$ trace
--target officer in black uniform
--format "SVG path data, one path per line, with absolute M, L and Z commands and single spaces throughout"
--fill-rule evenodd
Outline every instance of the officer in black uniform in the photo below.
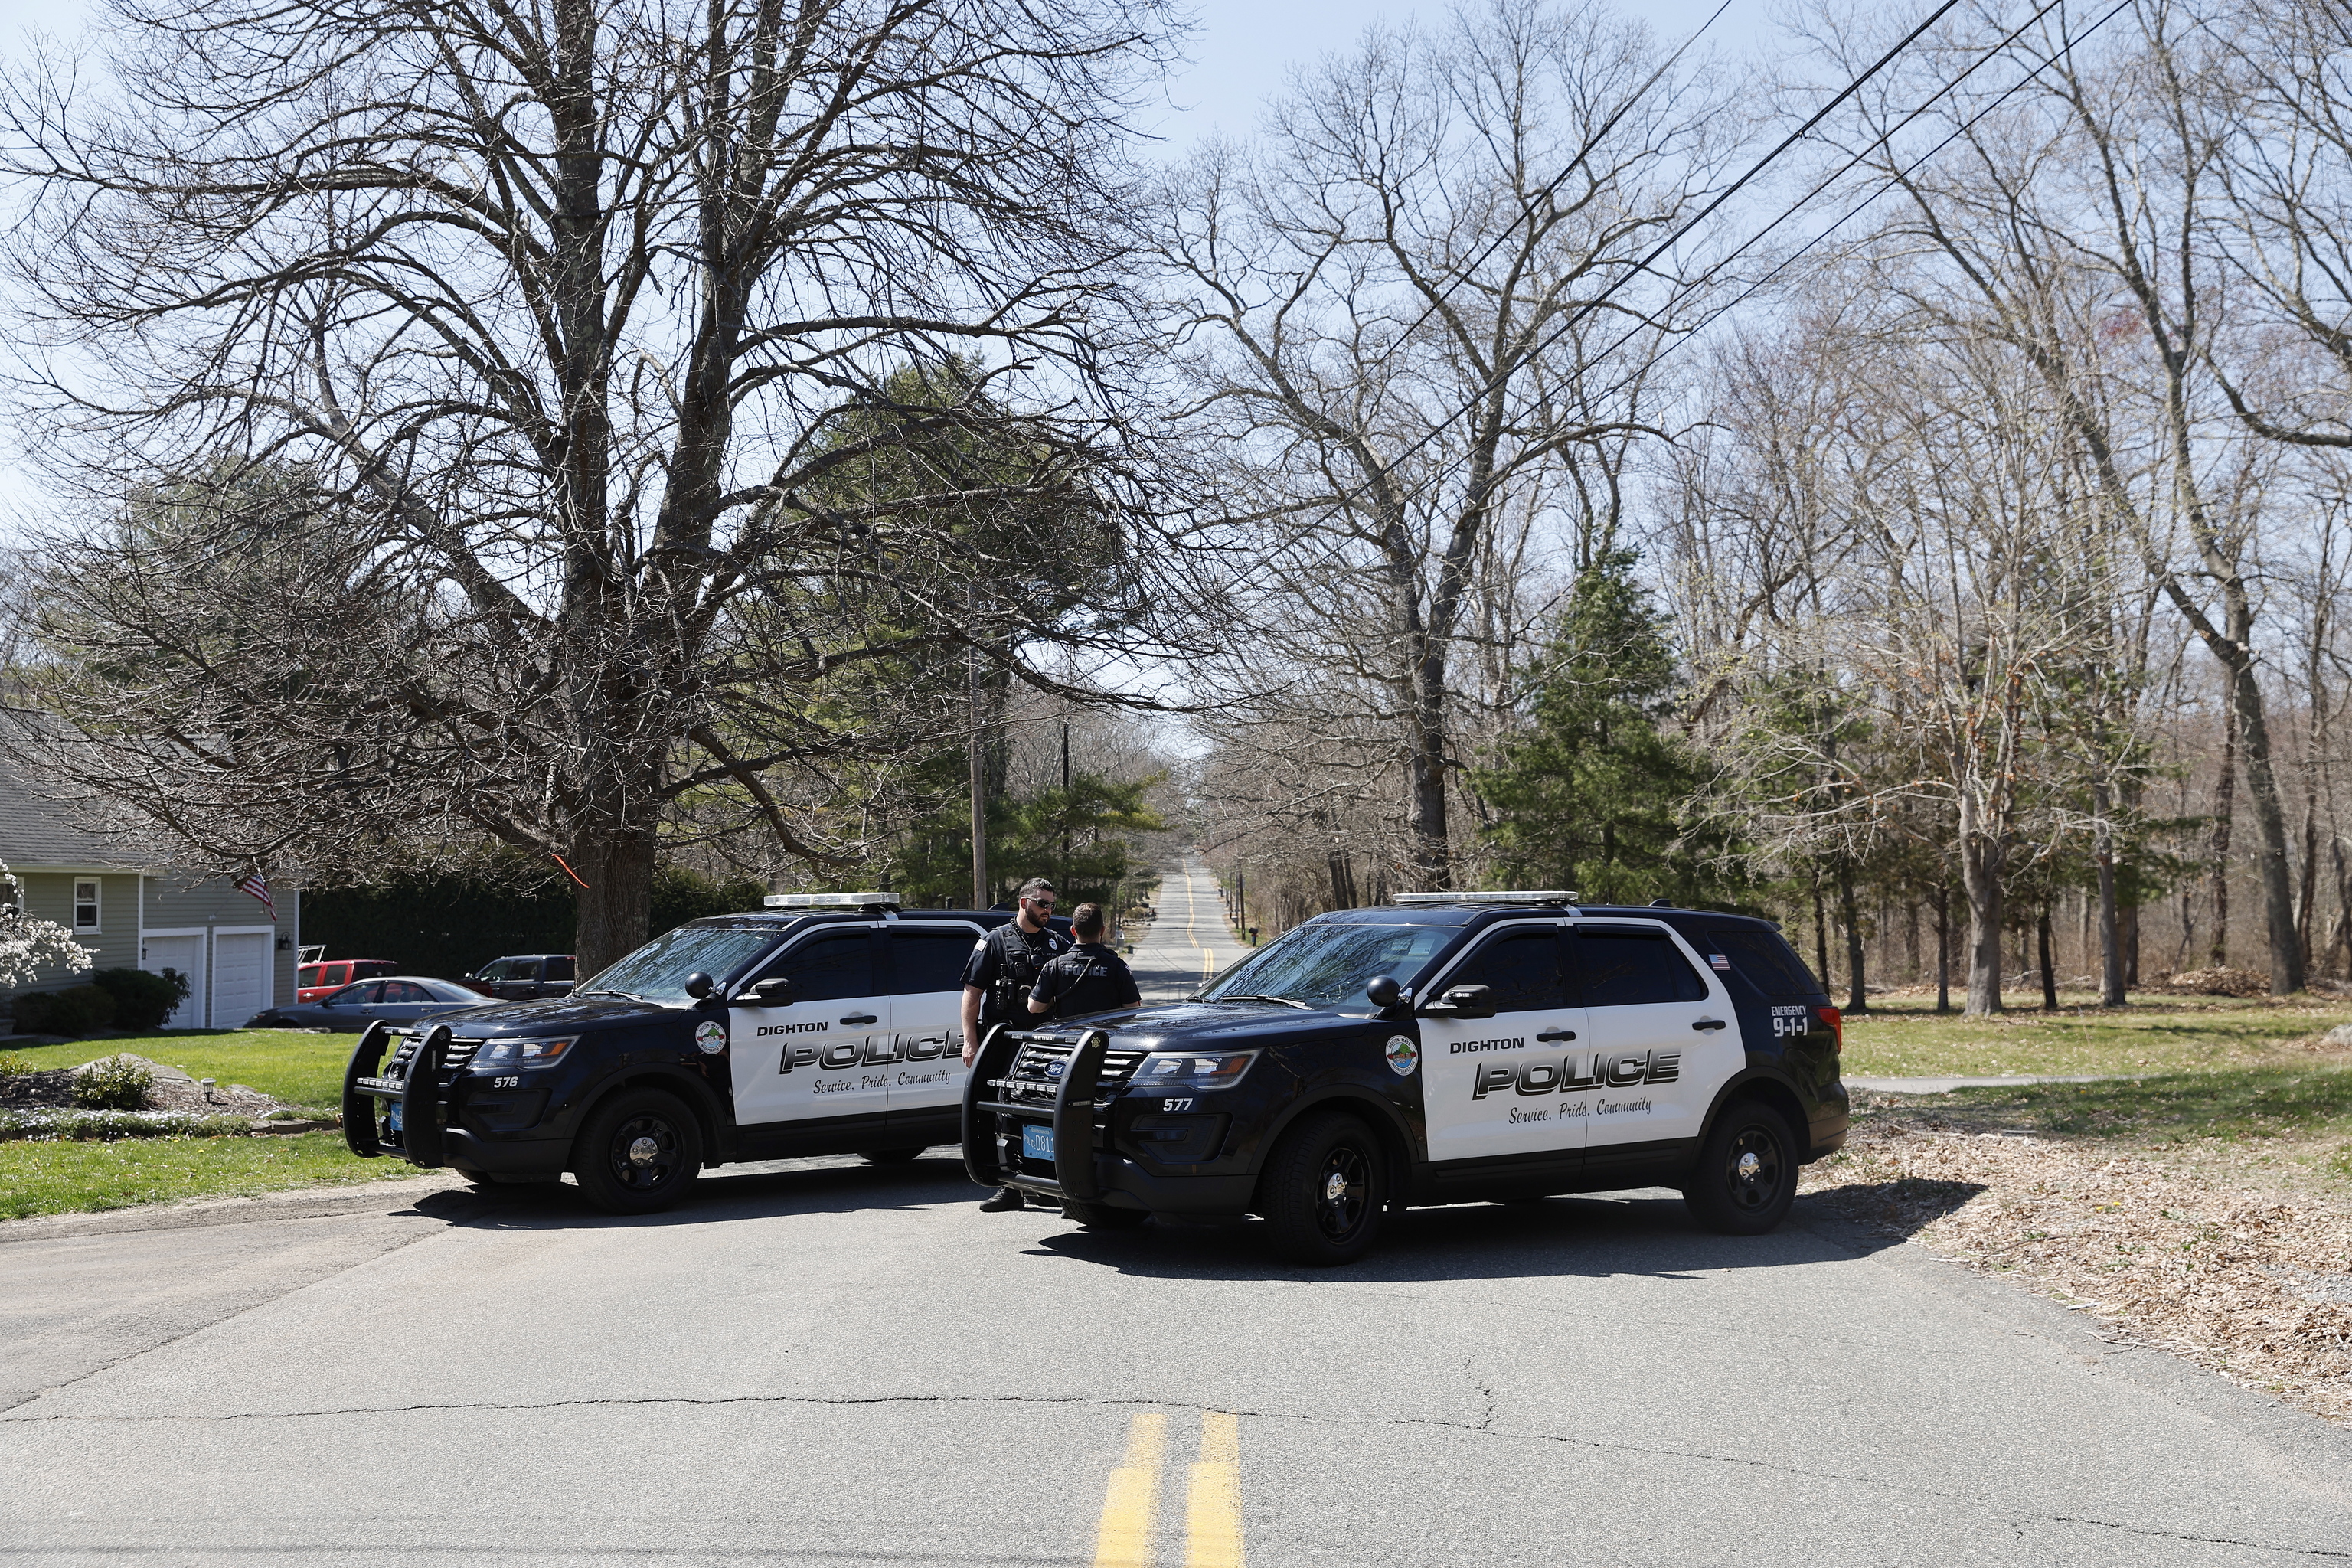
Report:
M 963 1062 L 969 1068 L 988 1027 L 1007 1021 L 1028 1022 L 1026 999 L 1046 964 L 1066 951 L 1067 943 L 1048 926 L 1056 900 L 1055 888 L 1042 878 L 1033 878 L 1020 888 L 1016 919 L 995 929 L 975 945 L 963 974 Z M 1022 1209 L 1025 1200 L 1019 1190 L 1006 1186 L 981 1205 L 989 1213 Z
M 1072 950 L 1048 962 L 1037 979 L 1027 1000 L 1028 1013 L 1060 1019 L 1133 1006 L 1140 1002 L 1139 988 L 1123 959 L 1103 941 L 1106 916 L 1098 904 L 1081 903 L 1073 913 L 1072 933 L 1076 942 Z

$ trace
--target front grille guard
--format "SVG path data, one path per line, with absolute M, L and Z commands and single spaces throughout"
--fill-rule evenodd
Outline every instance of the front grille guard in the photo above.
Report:
M 1013 1075 L 1012 1070 L 1034 1036 L 1001 1024 L 989 1030 L 975 1056 L 965 1089 L 961 1125 L 967 1174 L 980 1185 L 1001 1185 L 1018 1175 L 1024 1184 L 1046 1185 L 1012 1167 L 997 1121 L 1000 1113 L 1049 1114 L 1055 1135 L 1055 1174 L 1051 1187 L 1064 1197 L 1086 1201 L 1100 1195 L 1094 1151 L 1096 1097 L 1102 1081 L 1110 1033 L 1102 1029 L 1086 1029 L 1070 1053 L 1049 1104 L 1029 1089 L 1048 1080 Z M 1135 1064 L 1127 1063 L 1120 1082 Z
M 411 1033 L 395 1050 L 392 1047 L 402 1032 L 380 1020 L 364 1031 L 347 1065 L 342 1097 L 343 1128 L 348 1149 L 362 1158 L 394 1154 L 426 1169 L 442 1165 L 446 1146 L 442 1115 L 449 1101 L 448 1091 L 481 1041 L 454 1042 L 450 1026 L 436 1023 Z M 398 1104 L 400 1127 L 395 1133 L 380 1113 L 387 1100 Z M 393 1060 L 384 1062 L 386 1049 L 393 1049 Z

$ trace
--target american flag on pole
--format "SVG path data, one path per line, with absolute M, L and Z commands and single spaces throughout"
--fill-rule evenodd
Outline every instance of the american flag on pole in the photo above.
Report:
M 263 903 L 269 911 L 271 920 L 275 923 L 274 903 L 266 880 L 257 869 L 235 883 L 236 888 Z

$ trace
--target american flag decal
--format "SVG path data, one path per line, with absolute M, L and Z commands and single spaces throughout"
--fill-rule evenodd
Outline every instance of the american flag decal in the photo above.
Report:
M 274 903 L 266 880 L 260 872 L 256 870 L 234 884 L 236 888 L 262 903 L 269 910 L 271 921 L 275 923 Z

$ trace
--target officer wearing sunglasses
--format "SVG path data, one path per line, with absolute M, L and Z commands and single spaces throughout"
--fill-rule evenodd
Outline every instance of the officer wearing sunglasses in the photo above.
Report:
M 1016 919 L 995 929 L 976 943 L 964 973 L 961 1015 L 964 1064 L 969 1068 L 987 1029 L 1002 1021 L 1029 1021 L 1028 996 L 1048 963 L 1067 950 L 1069 943 L 1048 925 L 1056 903 L 1055 889 L 1042 878 L 1033 878 L 1020 888 Z M 980 1205 L 987 1212 L 1020 1210 L 1025 1200 L 1018 1190 L 1004 1187 Z

